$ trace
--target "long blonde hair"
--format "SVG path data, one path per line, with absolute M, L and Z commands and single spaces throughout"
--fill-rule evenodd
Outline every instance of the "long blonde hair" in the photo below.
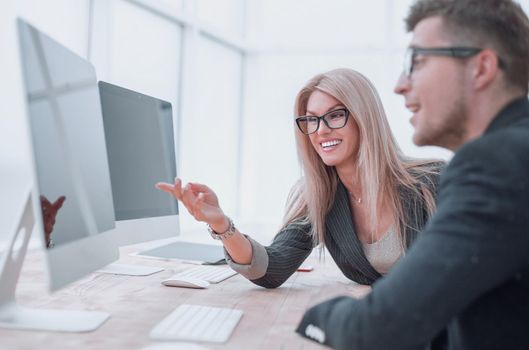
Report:
M 387 195 L 397 224 L 397 229 L 404 245 L 405 239 L 404 232 L 410 225 L 399 194 L 399 188 L 406 188 L 416 195 L 426 207 L 427 212 L 431 215 L 435 209 L 435 199 L 431 191 L 419 182 L 420 173 L 432 173 L 436 171 L 432 160 L 416 160 L 404 157 L 392 133 L 379 97 L 372 83 L 361 74 L 351 69 L 336 69 L 316 76 L 307 82 L 298 94 L 295 103 L 295 116 L 305 115 L 309 96 L 316 90 L 326 93 L 341 102 L 350 111 L 350 117 L 359 127 L 359 145 L 356 162 L 359 178 L 353 180 L 360 183 L 363 190 L 363 202 L 367 207 L 370 214 L 369 223 L 376 224 L 378 215 L 377 204 Z M 309 137 L 301 132 L 295 126 L 295 134 L 299 159 L 303 168 L 304 176 L 292 189 L 288 199 L 284 222 L 284 226 L 296 222 L 311 225 L 311 234 L 315 244 L 325 244 L 325 218 L 333 204 L 339 181 L 335 168 L 325 165 L 310 142 Z

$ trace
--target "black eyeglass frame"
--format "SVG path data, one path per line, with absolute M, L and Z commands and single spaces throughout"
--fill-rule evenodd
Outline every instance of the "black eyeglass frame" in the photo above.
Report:
M 347 124 L 350 113 L 348 109 L 344 108 L 340 108 L 338 109 L 332 110 L 326 113 L 321 116 L 308 116 L 308 115 L 297 117 L 295 120 L 297 125 L 299 129 L 303 134 L 308 135 L 312 134 L 318 131 L 320 126 L 320 123 L 322 120 L 329 129 L 338 129 L 343 128 Z M 345 114 L 345 120 L 342 126 L 338 127 L 334 127 L 330 126 L 330 125 L 326 118 L 329 115 L 339 111 L 343 111 Z M 305 132 L 301 126 L 301 124 L 300 124 L 303 120 L 307 120 L 307 118 L 316 118 L 317 122 L 317 124 L 316 129 L 312 132 Z
M 414 64 L 415 64 L 414 59 L 417 55 L 434 56 L 446 56 L 458 58 L 466 58 L 471 57 L 479 53 L 485 49 L 474 47 L 435 47 L 431 48 L 413 47 L 409 47 L 406 51 L 404 62 L 404 74 L 409 78 L 413 72 Z M 505 69 L 506 65 L 504 61 L 498 56 L 498 65 L 500 69 Z

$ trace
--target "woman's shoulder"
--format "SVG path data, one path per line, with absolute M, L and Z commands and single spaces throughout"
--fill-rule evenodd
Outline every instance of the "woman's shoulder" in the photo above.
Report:
M 421 192 L 424 190 L 424 187 L 434 194 L 438 192 L 438 189 L 440 181 L 440 176 L 447 164 L 444 160 L 413 160 L 407 164 L 407 170 L 409 174 L 413 179 L 414 185 L 410 184 Z
M 408 168 L 410 172 L 418 174 L 428 173 L 435 172 L 439 172 L 446 166 L 447 162 L 441 159 L 427 159 L 423 160 L 415 160 L 409 163 Z
M 446 166 L 447 165 L 446 161 L 442 160 L 425 160 L 409 168 L 408 169 L 409 173 L 422 184 L 438 184 L 440 175 Z

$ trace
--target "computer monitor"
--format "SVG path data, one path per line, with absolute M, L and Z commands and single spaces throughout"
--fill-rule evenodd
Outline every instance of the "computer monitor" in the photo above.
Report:
M 99 87 L 107 148 L 116 222 L 116 238 L 122 245 L 173 237 L 179 234 L 178 205 L 176 200 L 155 188 L 154 184 L 160 181 L 173 181 L 176 176 L 176 165 L 173 126 L 172 109 L 171 103 L 105 82 L 99 82 Z
M 99 82 L 99 86 L 107 147 L 116 221 L 116 238 L 123 245 L 174 237 L 180 234 L 179 226 L 178 203 L 173 197 L 155 188 L 154 184 L 161 181 L 172 182 L 177 177 L 172 107 L 169 102 L 106 82 Z M 139 254 L 158 258 L 216 262 L 224 258 L 222 247 L 215 245 L 208 245 L 190 242 L 176 242 Z
M 48 269 L 50 290 L 56 290 L 119 258 L 118 246 L 112 242 L 111 231 L 114 227 L 114 210 L 99 95 L 94 67 L 88 62 L 24 21 L 18 19 L 18 30 L 27 106 L 34 174 L 33 189 L 28 191 L 27 200 L 20 212 L 19 226 L 15 227 L 11 244 L 2 263 L 0 291 L 0 327 L 70 331 L 85 331 L 95 329 L 110 316 L 103 312 L 22 309 L 14 301 L 14 292 L 29 239 L 32 230 L 42 237 L 48 248 L 45 253 Z M 22 249 L 17 248 L 17 242 L 21 242 Z M 38 295 L 44 291 L 35 291 Z

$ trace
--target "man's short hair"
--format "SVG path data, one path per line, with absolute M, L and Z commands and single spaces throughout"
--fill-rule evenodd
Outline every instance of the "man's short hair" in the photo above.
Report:
M 405 22 L 408 32 L 413 31 L 415 27 L 421 20 L 431 17 L 438 16 L 442 17 L 446 33 L 454 40 L 453 44 L 459 46 L 475 46 L 483 48 L 489 48 L 495 51 L 505 64 L 505 78 L 507 84 L 513 86 L 521 88 L 527 93 L 529 81 L 529 20 L 520 5 L 511 0 L 417 0 L 411 7 Z

